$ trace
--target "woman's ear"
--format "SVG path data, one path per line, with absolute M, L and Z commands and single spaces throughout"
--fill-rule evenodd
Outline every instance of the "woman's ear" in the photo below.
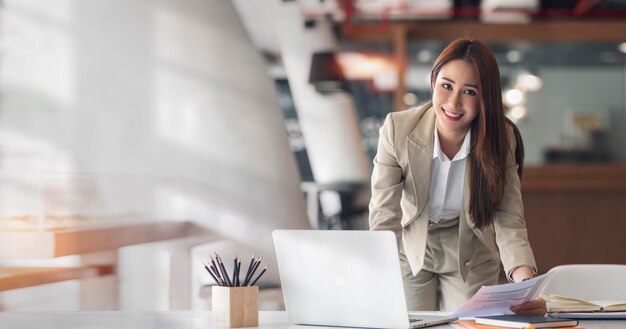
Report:
M 434 89 L 435 80 L 432 75 L 432 74 L 431 72 L 430 80 L 431 92 L 435 90 Z

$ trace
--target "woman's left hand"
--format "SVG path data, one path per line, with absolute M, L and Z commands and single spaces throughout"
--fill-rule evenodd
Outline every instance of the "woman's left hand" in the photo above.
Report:
M 510 307 L 510 310 L 517 314 L 524 315 L 529 315 L 544 316 L 547 311 L 546 301 L 542 298 L 538 298 L 531 301 L 521 304 L 515 305 Z

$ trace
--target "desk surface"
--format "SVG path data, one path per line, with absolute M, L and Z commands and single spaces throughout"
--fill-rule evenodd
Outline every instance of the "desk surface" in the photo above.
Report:
M 56 328 L 117 329 L 180 328 L 190 329 L 199 328 L 205 329 L 214 328 L 210 312 L 175 311 L 159 312 L 131 312 L 117 311 L 111 312 L 12 312 L 0 313 L 0 328 L 39 329 Z M 317 326 L 313 327 L 292 325 L 288 323 L 285 311 L 273 312 L 261 311 L 260 316 L 260 323 L 259 328 L 274 329 L 314 328 L 321 329 L 326 327 Z M 609 320 L 607 321 L 581 321 L 581 326 L 587 329 L 609 329 L 626 328 L 626 320 Z M 454 328 L 449 325 L 431 327 L 435 329 Z

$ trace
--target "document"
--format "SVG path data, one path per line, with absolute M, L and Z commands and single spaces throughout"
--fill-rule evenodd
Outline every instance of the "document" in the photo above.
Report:
M 514 314 L 509 308 L 514 305 L 521 304 L 536 299 L 539 294 L 545 285 L 549 280 L 551 273 L 547 273 L 522 282 L 488 286 L 482 286 L 475 295 L 458 310 L 452 315 L 460 318 L 464 318 L 489 315 L 508 314 Z

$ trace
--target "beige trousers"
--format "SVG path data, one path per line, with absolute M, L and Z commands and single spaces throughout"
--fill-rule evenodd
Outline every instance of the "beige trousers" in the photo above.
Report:
M 426 248 L 423 268 L 417 275 L 413 275 L 402 246 L 400 253 L 400 259 L 408 311 L 455 311 L 470 298 L 471 298 L 482 285 L 491 285 L 497 283 L 500 267 L 499 261 L 493 260 L 473 266 L 464 282 L 459 274 L 458 247 L 459 218 L 447 220 L 442 220 L 438 223 L 429 222 Z

